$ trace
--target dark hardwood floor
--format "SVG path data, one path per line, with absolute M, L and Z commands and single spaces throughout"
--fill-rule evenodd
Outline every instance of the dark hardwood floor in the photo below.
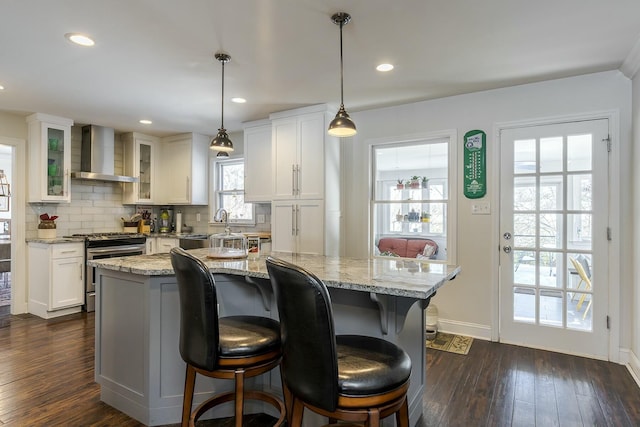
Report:
M 423 417 L 417 426 L 640 426 L 640 390 L 624 367 L 615 364 L 531 349 L 476 340 L 467 356 L 431 350 L 427 352 L 427 390 L 424 402 Z M 93 378 L 94 340 L 94 315 L 84 313 L 46 321 L 30 315 L 10 316 L 5 308 L 0 308 L 0 426 L 138 426 L 142 425 L 99 401 L 99 388 Z M 249 417 L 246 426 L 259 427 L 270 425 L 270 418 L 263 415 Z M 233 425 L 224 420 L 202 423 L 207 426 L 224 427 Z

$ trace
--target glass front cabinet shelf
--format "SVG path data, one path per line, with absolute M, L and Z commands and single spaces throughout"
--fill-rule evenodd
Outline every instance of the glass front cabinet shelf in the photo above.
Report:
M 137 177 L 139 182 L 129 183 L 125 183 L 123 194 L 123 203 L 127 204 L 144 203 L 153 203 L 159 200 L 156 191 L 156 183 L 154 166 L 157 146 L 159 143 L 159 138 L 137 133 L 126 133 L 121 136 L 124 147 L 124 169 L 125 175 Z
M 29 145 L 28 150 L 29 165 L 28 188 L 28 202 L 70 202 L 71 135 L 72 120 L 44 114 L 37 113 L 27 116 Z

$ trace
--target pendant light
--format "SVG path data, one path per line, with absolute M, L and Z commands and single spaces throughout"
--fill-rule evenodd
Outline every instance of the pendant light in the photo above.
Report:
M 357 133 L 355 124 L 349 116 L 344 107 L 343 98 L 343 53 L 342 30 L 343 26 L 347 24 L 351 21 L 351 17 L 348 13 L 341 12 L 334 14 L 331 18 L 332 22 L 333 22 L 340 27 L 340 57 L 341 79 L 341 102 L 340 107 L 335 117 L 330 123 L 328 131 L 329 135 L 339 137 L 349 137 L 353 136 Z
M 216 53 L 215 57 L 222 65 L 222 76 L 221 115 L 221 125 L 216 136 L 212 140 L 210 144 L 210 149 L 222 152 L 230 152 L 234 150 L 232 141 L 229 138 L 225 128 L 224 127 L 224 69 L 225 63 L 229 62 L 231 58 L 229 55 L 222 53 Z

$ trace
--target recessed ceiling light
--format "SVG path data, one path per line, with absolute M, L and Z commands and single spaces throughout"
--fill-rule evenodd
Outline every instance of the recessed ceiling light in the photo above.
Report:
M 237 103 L 245 103 L 247 102 L 246 99 L 239 97 L 235 97 L 231 99 L 232 102 Z
M 0 85 L 0 90 L 4 90 L 5 89 L 4 86 Z
M 394 66 L 392 64 L 384 63 L 379 65 L 375 68 L 379 71 L 383 72 L 387 72 L 393 70 Z
M 68 40 L 76 44 L 83 46 L 91 46 L 95 45 L 95 44 L 94 40 L 87 36 L 82 34 L 76 33 L 68 33 L 64 35 Z
M 148 125 L 152 124 L 152 121 L 147 119 L 143 119 L 139 120 L 139 123 L 143 124 Z

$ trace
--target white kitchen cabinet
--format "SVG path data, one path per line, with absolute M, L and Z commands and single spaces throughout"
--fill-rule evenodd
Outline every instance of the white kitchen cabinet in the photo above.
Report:
M 159 142 L 159 138 L 134 132 L 122 134 L 121 139 L 124 149 L 123 161 L 124 165 L 124 175 L 131 176 L 138 178 L 138 182 L 128 183 L 124 183 L 123 188 L 123 204 L 153 204 L 157 196 L 157 179 L 156 175 L 157 163 L 156 152 Z
M 71 134 L 71 128 L 73 121 L 69 119 L 38 113 L 27 116 L 28 130 L 28 162 L 29 166 L 28 181 L 28 202 L 70 202 Z
M 337 138 L 331 137 L 327 134 L 328 125 L 332 117 L 326 105 L 319 105 L 272 114 L 272 174 L 273 190 L 271 219 L 272 229 L 272 251 L 278 251 L 338 256 L 342 253 L 341 179 L 340 142 Z
M 271 143 L 272 135 L 272 131 L 271 122 L 266 120 L 247 123 L 244 128 L 244 165 L 245 176 L 244 183 L 244 198 L 245 202 L 271 202 L 273 194 L 272 167 L 271 157 L 272 155 L 272 147 Z
M 322 200 L 299 200 L 297 201 L 273 201 L 272 206 L 272 219 L 271 228 L 272 246 L 270 250 L 291 253 L 325 255 L 325 247 L 324 204 Z
M 161 139 L 161 159 L 160 163 L 161 167 L 157 174 L 161 183 L 160 194 L 160 200 L 161 204 L 180 205 L 208 205 L 208 171 L 209 147 L 210 137 L 194 133 L 187 133 Z
M 172 248 L 179 246 L 179 239 L 170 237 L 157 237 L 156 242 L 155 253 L 169 253 Z
M 153 254 L 157 252 L 156 250 L 157 240 L 155 237 L 147 237 L 145 243 L 145 254 L 148 255 Z
M 46 319 L 79 312 L 84 302 L 85 293 L 84 288 L 84 243 L 80 242 L 52 244 L 28 242 L 29 298 L 28 307 L 30 313 Z
M 272 113 L 272 167 L 273 199 L 318 199 L 324 198 L 325 190 L 325 141 L 333 138 L 328 136 L 326 132 L 328 122 L 326 108 L 305 113 L 291 112 Z

